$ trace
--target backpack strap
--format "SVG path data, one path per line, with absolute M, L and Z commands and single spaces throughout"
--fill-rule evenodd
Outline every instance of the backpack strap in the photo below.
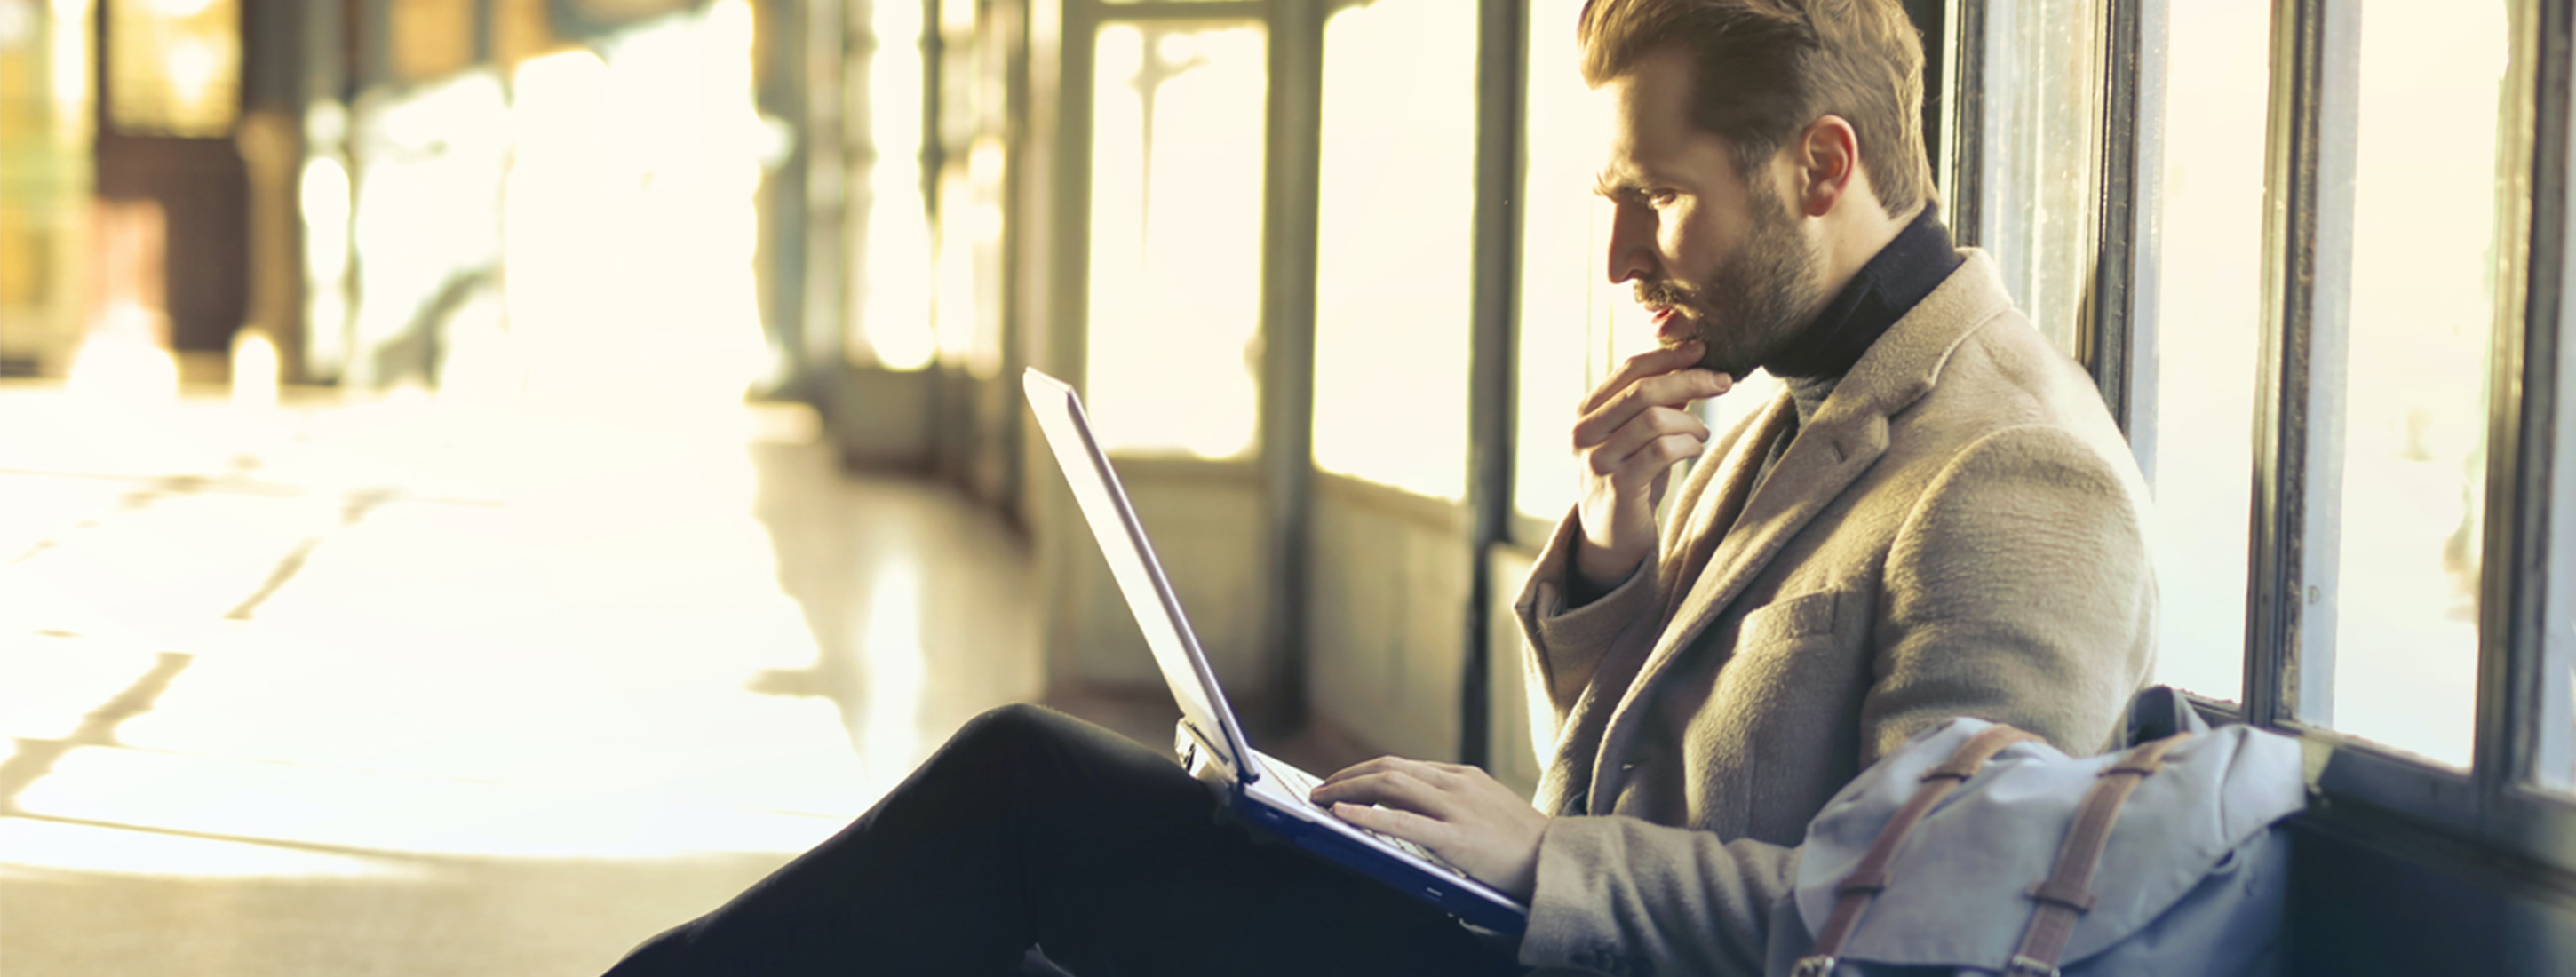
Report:
M 2139 782 L 2162 769 L 2164 753 L 2192 734 L 2186 731 L 2137 746 L 2097 774 L 2097 779 L 2081 801 L 2073 824 L 2065 837 L 2049 877 L 2033 883 L 2026 894 L 2038 904 L 2017 951 L 2003 970 L 2003 977 L 2058 977 L 2057 965 L 2080 917 L 2091 909 L 2097 898 L 2088 888 L 2120 810 Z
M 1836 905 L 1820 930 L 1811 953 L 1797 961 L 1792 977 L 1825 977 L 1835 970 L 1842 950 L 1873 898 L 1889 884 L 1889 867 L 1908 833 L 1946 796 L 1974 775 L 1997 753 L 2013 743 L 2039 739 L 2036 735 L 1998 723 L 1979 732 L 1956 750 L 1948 761 L 1925 772 L 1915 793 L 1889 818 L 1858 866 L 1838 885 Z

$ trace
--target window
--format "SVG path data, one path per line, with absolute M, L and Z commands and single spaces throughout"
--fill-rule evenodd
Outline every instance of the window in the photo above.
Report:
M 1318 231 L 1313 448 L 1317 467 L 1437 498 L 1463 500 L 1466 486 L 1474 167 L 1476 40 L 1473 6 L 1441 0 L 1384 0 L 1335 12 L 1325 26 Z
M 1531 5 L 1527 45 L 1520 241 L 1518 367 L 1514 501 L 1520 514 L 1549 521 L 1565 515 L 1578 498 L 1578 481 L 1568 439 L 1576 405 L 1602 371 L 1613 308 L 1623 303 L 1603 279 L 1602 239 L 1595 235 L 1607 226 L 1591 191 L 1599 165 L 1587 90 L 1581 78 L 1572 28 L 1582 0 L 1542 0 Z
M 85 303 L 79 287 L 83 223 L 91 206 L 92 138 L 90 3 L 0 4 L 0 148 L 0 172 L 9 173 L 5 204 L 0 202 L 0 363 L 10 370 L 59 371 L 79 340 Z
M 1971 154 L 1983 189 L 1975 210 L 1981 225 L 1974 239 L 1992 254 L 2010 293 L 2034 324 L 2062 350 L 2076 352 L 2097 238 L 2103 4 L 2093 0 L 1995 0 L 1983 6 L 1984 120 L 1978 128 L 1982 144 Z
M 1008 114 L 1007 52 L 1001 16 L 981 16 L 974 0 L 944 0 L 938 5 L 942 38 L 938 129 L 942 164 L 938 180 L 934 322 L 941 363 L 985 381 L 1001 376 L 1003 354 L 1003 243 L 1006 218 L 1003 203 L 1008 155 L 1005 142 Z
M 109 0 L 107 108 L 113 129 L 136 135 L 211 138 L 229 137 L 238 112 L 241 65 L 240 11 L 237 0 L 193 0 L 177 3 L 142 0 Z
M 2576 269 L 2562 245 L 2562 266 L 2557 270 L 2562 286 L 2560 319 L 2555 323 L 2533 322 L 2534 328 L 2556 328 L 2558 357 L 2554 367 L 2559 383 L 2554 422 L 2555 452 L 2552 491 L 2547 503 L 2550 513 L 2545 576 L 2547 595 L 2541 610 L 2540 715 L 2533 769 L 2542 784 L 2563 791 L 2576 787 L 2576 397 L 2570 397 L 2567 383 L 2576 371 L 2576 309 L 2565 305 L 2564 283 Z
M 941 361 L 959 365 L 979 380 L 999 377 L 1002 357 L 1001 255 L 1004 215 L 1002 199 L 1006 155 L 999 137 L 978 138 L 963 158 L 945 166 L 940 182 L 936 325 Z
M 1577 487 L 1564 433 L 1583 389 L 1587 343 L 1595 320 L 1606 318 L 1609 296 L 1595 293 L 1589 257 L 1594 247 L 1588 194 L 1590 167 L 1581 140 L 1553 135 L 1582 131 L 1584 95 L 1570 29 L 1581 0 L 1541 0 L 1531 4 L 1526 47 L 1519 251 L 1514 503 L 1520 515 L 1544 519 L 1560 517 L 1575 503 Z
M 1098 33 L 1094 85 L 1088 338 L 1086 396 L 1106 450 L 1179 453 L 1217 459 L 1244 455 L 1254 448 L 1257 416 L 1267 37 L 1259 25 L 1153 23 L 1104 25 Z
M 475 61 L 476 29 L 476 8 L 472 0 L 393 0 L 388 13 L 387 29 L 394 77 L 408 84 L 431 81 L 467 68 Z
M 2155 387 L 2137 424 L 2151 429 L 2152 457 L 2142 459 L 2153 488 L 2156 521 L 2151 529 L 2161 588 L 2157 680 L 2217 699 L 2238 699 L 2243 677 L 2255 404 L 2260 346 L 2266 102 L 2247 93 L 2265 91 L 2269 83 L 2270 9 L 2233 0 L 2171 0 L 2163 71 L 2162 164 L 2156 201 L 2161 225 L 2152 323 L 2146 325 Z
M 924 194 L 920 157 L 924 136 L 923 10 L 920 4 L 882 3 L 868 5 L 869 18 L 852 26 L 865 34 L 864 96 L 855 100 L 847 118 L 862 137 L 851 157 L 865 164 L 853 210 L 863 215 L 852 255 L 856 269 L 849 299 L 856 309 L 845 321 L 861 332 L 848 338 L 845 355 L 855 363 L 900 371 L 921 370 L 934 359 L 932 236 Z
M 2341 363 L 2323 346 L 2310 351 L 2319 390 L 2336 388 L 2317 408 L 2339 413 L 2313 436 L 2341 439 L 2340 511 L 2333 527 L 2312 527 L 2311 547 L 2334 546 L 2336 574 L 2309 593 L 2311 615 L 2331 615 L 2331 716 L 2306 718 L 2451 765 L 2468 766 L 2475 724 L 2487 432 L 2489 352 L 2500 292 L 2519 285 L 2498 279 L 2498 214 L 2504 207 L 2499 169 L 2525 162 L 2498 159 L 2510 40 L 2504 2 L 2435 5 L 2373 5 L 2360 24 L 2348 331 Z

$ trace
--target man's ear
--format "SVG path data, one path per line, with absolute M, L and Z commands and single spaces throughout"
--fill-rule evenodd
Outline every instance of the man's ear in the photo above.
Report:
M 1796 167 L 1797 193 L 1795 204 L 1802 217 L 1822 217 L 1829 213 L 1850 189 L 1859 170 L 1857 135 L 1849 122 L 1840 116 L 1828 114 L 1820 117 L 1793 140 L 1791 160 Z

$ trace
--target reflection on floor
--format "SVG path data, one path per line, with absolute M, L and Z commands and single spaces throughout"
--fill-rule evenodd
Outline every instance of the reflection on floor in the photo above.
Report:
M 197 399 L 138 409 L 26 385 L 0 388 L 0 725 L 15 747 L 0 762 L 0 970 L 17 977 L 108 974 L 595 974 L 638 940 L 707 908 L 846 822 L 977 711 L 1042 693 L 1032 584 L 1022 542 L 989 518 L 935 487 L 838 475 L 807 414 L 783 407 L 497 415 L 406 397 L 253 409 Z M 1141 740 L 1168 742 L 1168 702 L 1100 713 Z

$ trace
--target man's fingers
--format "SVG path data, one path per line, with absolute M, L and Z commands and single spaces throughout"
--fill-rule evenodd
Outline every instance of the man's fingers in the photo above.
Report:
M 1673 434 L 1656 438 L 1631 455 L 1623 465 L 1610 475 L 1613 486 L 1624 489 L 1637 489 L 1647 486 L 1654 478 L 1681 461 L 1698 456 L 1705 446 L 1701 439 L 1683 434 Z
M 1599 407 L 1615 394 L 1643 377 L 1684 369 L 1701 357 L 1705 348 L 1700 341 L 1694 340 L 1672 347 L 1663 347 L 1630 357 L 1610 377 L 1588 394 L 1577 411 L 1588 414 Z
M 1441 786 L 1422 774 L 1447 776 L 1434 771 L 1395 769 L 1353 777 L 1336 783 L 1318 785 L 1309 798 L 1318 803 L 1350 802 L 1365 805 L 1385 805 L 1437 817 L 1442 816 L 1455 806 L 1448 803 Z
M 1573 429 L 1574 444 L 1577 450 L 1601 443 L 1635 417 L 1655 408 L 1678 408 L 1694 400 L 1717 396 L 1732 388 L 1732 378 L 1711 371 L 1695 369 L 1649 376 L 1628 385 L 1582 415 Z
M 1334 803 L 1330 809 L 1334 815 L 1356 826 L 1423 845 L 1437 851 L 1442 849 L 1454 834 L 1454 829 L 1444 822 L 1412 812 L 1396 809 L 1372 807 L 1351 803 Z
M 1384 772 L 1395 769 L 1398 764 L 1405 762 L 1404 758 L 1389 755 L 1375 758 L 1347 767 L 1332 774 L 1318 783 L 1319 787 L 1340 782 L 1355 777 Z
M 1621 468 L 1637 451 L 1656 439 L 1670 435 L 1688 435 L 1704 443 L 1710 432 L 1705 424 L 1687 412 L 1671 408 L 1657 407 L 1642 413 L 1614 432 L 1598 446 L 1583 450 L 1585 461 L 1594 474 L 1606 476 Z

